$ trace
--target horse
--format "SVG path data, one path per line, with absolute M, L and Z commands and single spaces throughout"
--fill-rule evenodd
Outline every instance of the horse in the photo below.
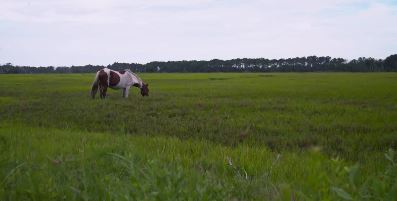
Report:
M 107 68 L 103 68 L 97 72 L 94 81 L 92 85 L 91 93 L 91 97 L 94 99 L 99 87 L 100 94 L 100 98 L 102 99 L 106 98 L 107 87 L 114 89 L 123 89 L 123 97 L 127 99 L 129 92 L 130 86 L 138 87 L 142 96 L 149 96 L 149 87 L 148 89 L 149 84 L 144 83 L 141 78 L 131 71 L 132 70 L 126 69 L 121 71 L 117 71 Z

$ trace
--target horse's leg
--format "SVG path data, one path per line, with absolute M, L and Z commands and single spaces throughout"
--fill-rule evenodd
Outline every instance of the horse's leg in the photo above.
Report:
M 128 98 L 129 92 L 130 87 L 127 87 L 123 89 L 123 96 L 124 98 Z
M 105 85 L 103 89 L 103 98 L 106 98 L 107 94 L 107 88 L 109 88 Z
M 106 84 L 100 83 L 100 98 L 102 99 L 106 98 L 106 94 L 107 88 Z
M 104 85 L 100 84 L 99 89 L 100 94 L 100 98 L 103 99 L 103 95 L 104 93 L 103 92 L 104 88 L 103 90 L 103 86 Z

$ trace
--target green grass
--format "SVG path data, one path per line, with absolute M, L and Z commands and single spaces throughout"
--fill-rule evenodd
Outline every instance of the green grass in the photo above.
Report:
M 47 75 L 0 75 L 0 200 L 292 200 L 335 200 L 339 199 L 368 200 L 392 200 L 397 192 L 397 169 L 391 151 L 384 155 L 390 148 L 397 149 L 397 73 L 277 73 L 267 74 L 245 73 L 213 73 L 209 74 L 142 74 L 142 78 L 150 84 L 150 97 L 141 98 L 137 89 L 133 88 L 128 99 L 121 99 L 121 91 L 109 91 L 110 98 L 103 100 L 90 100 L 89 95 L 93 74 Z

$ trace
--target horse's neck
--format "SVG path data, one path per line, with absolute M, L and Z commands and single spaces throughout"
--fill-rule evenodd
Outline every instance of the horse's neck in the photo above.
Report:
M 142 84 L 143 84 L 142 80 L 135 74 L 131 72 L 130 73 L 130 74 L 132 78 L 134 85 L 136 82 L 139 86 L 137 87 L 142 88 Z

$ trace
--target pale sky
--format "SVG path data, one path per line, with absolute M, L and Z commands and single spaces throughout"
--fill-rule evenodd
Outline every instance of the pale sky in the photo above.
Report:
M 0 64 L 10 62 L 16 65 L 47 66 L 62 66 L 95 64 L 106 65 L 115 62 L 130 62 L 144 63 L 152 61 L 229 59 L 236 58 L 284 58 L 310 55 L 340 57 L 351 59 L 362 56 L 382 59 L 397 52 L 397 0 L 280 0 L 276 1 L 256 0 L 50 0 L 0 0 Z

